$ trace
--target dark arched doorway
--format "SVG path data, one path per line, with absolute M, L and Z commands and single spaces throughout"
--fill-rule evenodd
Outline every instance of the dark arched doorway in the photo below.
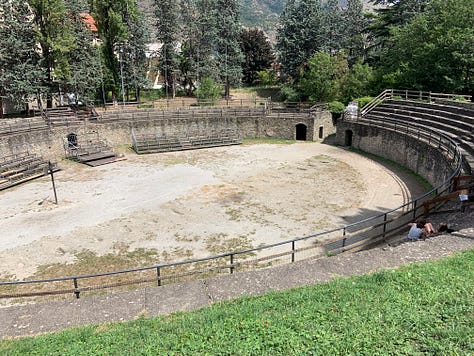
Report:
M 318 135 L 319 139 L 322 139 L 324 134 L 324 130 L 323 126 L 320 126 L 319 129 L 319 133 Z
M 296 140 L 306 141 L 307 139 L 307 126 L 304 124 L 297 124 L 296 127 Z
M 346 130 L 345 133 L 345 146 L 352 146 L 353 136 L 353 132 L 350 130 Z

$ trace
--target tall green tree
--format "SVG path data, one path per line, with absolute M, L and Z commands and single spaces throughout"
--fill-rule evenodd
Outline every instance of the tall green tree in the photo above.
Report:
M 472 50 L 474 46 L 474 8 L 471 0 L 432 0 L 423 13 L 413 18 L 408 24 L 392 27 L 386 51 L 383 55 L 378 67 L 383 84 L 400 88 L 446 92 L 473 93 L 474 85 L 473 73 L 474 69 L 474 58 Z
M 25 107 L 28 112 L 28 103 L 30 98 L 40 92 L 40 82 L 45 74 L 39 64 L 39 56 L 36 51 L 35 32 L 32 21 L 31 23 L 32 13 L 26 2 L 19 0 L 0 0 L 0 12 L 2 19 L 0 25 L 0 116 L 3 117 L 4 105 L 5 101 L 12 102 L 17 109 Z
M 343 49 L 345 50 L 348 58 L 349 64 L 352 65 L 360 59 L 364 59 L 366 54 L 367 49 L 369 46 L 369 38 L 368 34 L 369 18 L 364 12 L 363 5 L 361 0 L 348 0 L 347 6 L 344 10 L 342 16 L 343 35 L 341 44 Z
M 120 85 L 128 80 L 124 78 L 124 67 L 128 66 L 125 62 L 131 59 L 126 55 L 130 53 L 129 46 L 142 45 L 143 42 L 132 36 L 133 31 L 132 24 L 139 24 L 141 15 L 135 0 L 89 0 L 91 3 L 92 13 L 97 25 L 100 37 L 102 41 L 102 56 L 105 67 L 104 76 L 107 89 L 111 91 L 114 98 L 118 98 L 118 94 L 122 89 Z M 134 35 L 139 34 L 137 30 Z
M 277 42 L 276 47 L 278 51 L 280 60 L 283 66 L 283 70 L 290 78 L 296 82 L 301 78 L 304 63 L 315 53 L 319 51 L 323 51 L 335 55 L 341 50 L 345 31 L 343 17 L 344 12 L 337 0 L 304 0 L 296 1 L 292 0 L 287 2 L 285 9 L 280 18 L 280 26 L 277 33 Z
M 327 102 L 335 100 L 341 97 L 342 91 L 342 86 L 347 76 L 349 69 L 347 61 L 341 54 L 333 56 L 326 52 L 316 52 L 307 62 L 304 69 L 304 73 L 299 83 L 299 88 L 304 99 L 317 102 Z
M 282 65 L 283 72 L 291 78 L 297 80 L 299 77 L 299 69 L 302 64 L 321 47 L 325 38 L 325 34 L 323 20 L 323 8 L 319 0 L 300 0 L 302 1 L 289 0 L 280 18 L 280 26 L 277 32 L 277 37 L 276 48 L 279 54 L 279 59 Z
M 46 75 L 43 83 L 48 89 L 47 107 L 52 107 L 52 93 L 59 92 L 59 83 L 69 76 L 69 69 L 67 57 L 74 43 L 74 38 L 72 34 L 72 29 L 68 21 L 65 21 L 67 12 L 64 0 L 27 0 L 33 12 L 33 20 L 36 30 L 36 40 L 40 46 L 42 59 L 41 63 L 44 67 Z
M 146 54 L 147 48 L 147 44 L 150 39 L 148 27 L 137 6 L 134 6 L 130 14 L 124 18 L 127 27 L 128 39 L 123 45 L 123 78 L 128 101 L 130 91 L 134 91 L 135 101 L 140 101 L 140 89 L 149 85 L 149 82 L 147 78 L 147 73 L 149 65 L 149 61 Z
M 379 46 L 383 46 L 385 42 L 390 36 L 390 29 L 395 26 L 400 26 L 408 24 L 411 20 L 424 12 L 427 5 L 431 0 L 371 0 L 372 4 L 380 6 L 375 9 L 376 15 L 371 25 L 371 30 L 377 39 L 376 42 Z
M 216 3 L 217 0 L 196 0 L 196 6 L 195 25 L 196 31 L 193 42 L 196 49 L 197 74 L 197 79 L 198 83 L 202 78 L 212 78 L 216 81 L 220 79 L 218 75 L 218 60 L 216 55 L 217 39 L 218 35 L 217 22 L 218 17 Z
M 372 94 L 372 88 L 374 77 L 373 69 L 366 63 L 363 63 L 362 59 L 360 58 L 351 66 L 347 75 L 342 82 L 341 87 L 341 94 L 338 100 L 347 103 L 357 98 L 365 96 Z
M 87 103 L 92 102 L 95 98 L 101 83 L 102 77 L 101 64 L 98 45 L 94 45 L 94 35 L 90 27 L 85 21 L 85 14 L 88 8 L 86 0 L 66 0 L 67 16 L 65 20 L 69 22 L 74 40 L 73 44 L 67 54 L 67 69 L 61 85 L 63 91 L 74 94 L 76 100 Z
M 217 34 L 216 47 L 216 55 L 219 72 L 220 82 L 224 84 L 225 91 L 224 93 L 225 97 L 229 97 L 230 91 L 230 87 L 240 85 L 242 77 L 242 69 L 241 65 L 243 58 L 239 43 L 239 36 L 241 28 L 239 18 L 239 2 L 236 0 L 217 0 L 215 13 L 216 17 Z
M 243 76 L 243 82 L 248 85 L 254 84 L 259 77 L 258 72 L 263 70 L 267 70 L 275 59 L 270 42 L 263 31 L 263 30 L 257 28 L 245 29 L 245 28 L 241 30 L 239 38 L 240 47 L 245 59 L 242 64 Z
M 180 2 L 177 0 L 162 1 L 164 0 L 155 0 L 154 4 L 155 8 L 156 22 L 156 29 L 157 39 L 162 45 L 159 53 L 161 70 L 164 80 L 166 94 L 168 97 L 169 91 L 175 98 L 176 90 L 176 85 L 179 69 L 179 54 L 178 54 L 181 29 L 179 13 L 180 15 Z

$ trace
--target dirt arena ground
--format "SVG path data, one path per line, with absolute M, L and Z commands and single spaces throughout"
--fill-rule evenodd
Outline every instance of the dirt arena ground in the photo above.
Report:
M 369 214 L 395 208 L 410 199 L 410 191 L 402 179 L 381 164 L 341 148 L 318 143 L 301 142 L 292 144 L 254 144 L 139 156 L 130 151 L 125 152 L 126 160 L 94 168 L 68 161 L 58 162 L 62 170 L 54 174 L 59 202 L 55 205 L 51 180 L 47 177 L 0 192 L 0 229 L 1 233 L 0 254 L 0 279 L 23 279 L 33 276 L 39 267 L 52 264 L 70 264 L 75 262 L 79 253 L 87 251 L 99 256 L 120 251 L 154 251 L 160 262 L 202 257 L 287 240 L 343 225 Z

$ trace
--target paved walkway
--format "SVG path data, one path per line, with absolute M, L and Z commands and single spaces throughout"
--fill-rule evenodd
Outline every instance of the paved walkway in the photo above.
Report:
M 349 253 L 260 270 L 226 275 L 216 278 L 142 289 L 130 292 L 108 294 L 99 296 L 2 308 L 0 308 L 0 338 L 6 338 L 39 334 L 87 324 L 132 320 L 142 315 L 147 316 L 161 315 L 179 311 L 187 311 L 207 306 L 215 302 L 233 299 L 242 296 L 259 295 L 272 290 L 282 290 L 294 287 L 329 281 L 335 277 L 362 274 L 385 268 L 392 268 L 415 262 L 421 262 L 451 255 L 456 252 L 474 248 L 474 228 L 467 228 L 453 234 L 434 237 L 428 240 L 381 247 L 355 253 Z

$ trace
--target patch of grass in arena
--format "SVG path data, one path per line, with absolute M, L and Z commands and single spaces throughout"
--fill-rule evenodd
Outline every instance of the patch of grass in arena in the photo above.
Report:
M 433 186 L 425 179 L 421 176 L 407 167 L 403 166 L 396 162 L 374 154 L 355 148 L 351 148 L 351 151 L 355 152 L 362 155 L 372 159 L 381 163 L 385 163 L 396 168 L 413 176 L 423 188 L 427 191 L 432 190 Z
M 75 261 L 72 263 L 57 263 L 39 266 L 36 273 L 31 277 L 34 279 L 44 279 L 67 276 L 73 276 L 120 270 L 152 265 L 159 263 L 160 257 L 156 249 L 145 249 L 141 248 L 130 251 L 128 250 L 129 246 L 124 244 L 114 245 L 115 251 L 104 255 L 100 255 L 88 250 L 81 251 L 75 254 Z
M 118 354 L 141 355 L 172 354 L 188 355 L 207 354 L 248 355 L 252 354 L 283 355 L 303 354 L 338 355 L 348 354 L 425 355 L 469 355 L 473 353 L 472 331 L 474 326 L 472 297 L 474 290 L 471 272 L 474 268 L 474 249 L 442 260 L 409 265 L 395 270 L 389 269 L 362 276 L 340 278 L 328 283 L 296 288 L 286 291 L 274 291 L 258 297 L 244 297 L 233 301 L 221 302 L 193 312 L 180 312 L 161 317 L 145 318 L 146 311 L 137 320 L 123 323 L 109 323 L 76 328 L 38 336 L 0 341 L 0 354 L 11 355 L 30 354 L 32 349 L 37 354 Z

